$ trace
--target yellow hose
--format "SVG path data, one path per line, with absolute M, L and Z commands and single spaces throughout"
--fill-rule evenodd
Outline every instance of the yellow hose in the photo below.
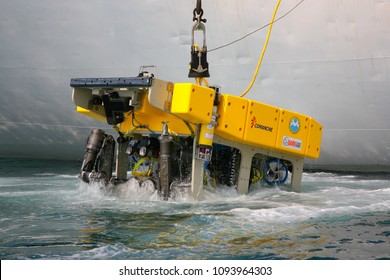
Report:
M 252 87 L 257 77 L 263 58 L 268 45 L 269 40 L 275 17 L 279 6 L 281 1 L 282 0 L 278 0 L 278 1 L 274 10 L 271 21 L 269 26 L 267 35 L 265 43 L 263 47 L 263 49 L 259 58 L 258 63 L 256 68 L 251 82 L 248 87 L 240 96 L 241 97 L 245 96 L 250 90 Z
M 147 171 L 137 171 L 138 168 L 144 163 L 150 160 L 149 159 L 148 157 L 142 157 L 141 159 L 137 161 L 137 162 L 134 166 L 132 171 L 132 175 L 135 176 L 149 176 L 151 172 L 151 163 L 149 163 L 149 166 Z

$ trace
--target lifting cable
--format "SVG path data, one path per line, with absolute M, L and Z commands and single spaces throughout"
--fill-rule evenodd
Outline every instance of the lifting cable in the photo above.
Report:
M 264 29 L 270 25 L 272 23 L 268 23 L 260 27 L 255 30 L 250 32 L 239 38 L 235 40 L 220 46 L 208 50 L 208 52 L 213 52 L 232 45 L 239 42 L 252 35 Z M 273 23 L 275 23 L 281 20 L 291 13 L 301 4 L 306 0 L 301 0 L 294 6 L 289 10 L 281 16 L 274 20 Z
M 228 46 L 239 41 L 268 26 L 268 30 L 265 42 L 256 67 L 251 81 L 249 85 L 245 91 L 239 97 L 244 97 L 252 88 L 255 82 L 259 72 L 261 64 L 267 48 L 273 25 L 277 21 L 278 21 L 286 16 L 298 7 L 305 0 L 302 0 L 296 4 L 293 8 L 283 15 L 275 20 L 276 15 L 281 2 L 281 0 L 278 0 L 273 12 L 272 18 L 270 23 L 250 33 L 241 38 L 230 43 L 217 48 L 213 49 L 209 51 L 214 51 L 221 48 Z M 205 26 L 201 24 L 207 20 L 202 18 L 203 12 L 201 0 L 196 0 L 196 7 L 193 12 L 193 21 L 197 21 L 198 25 L 203 26 L 203 30 L 205 30 Z M 202 85 L 203 82 L 207 86 L 209 86 L 207 81 L 205 78 L 209 76 L 207 67 L 205 70 L 207 70 L 207 74 L 203 75 L 194 75 L 191 70 L 191 64 L 190 65 L 190 72 L 189 77 L 195 77 L 197 84 Z M 201 55 L 201 51 L 200 47 L 193 42 L 192 48 L 193 52 L 196 51 Z M 207 54 L 207 48 L 205 45 L 205 32 L 204 35 L 204 45 L 202 50 L 204 50 L 204 54 Z M 204 62 L 208 67 L 207 58 L 205 58 Z M 200 61 L 199 59 L 199 64 L 201 64 Z
M 249 92 L 253 85 L 257 77 L 263 58 L 268 45 L 269 40 L 273 25 L 278 8 L 280 4 L 281 0 L 278 0 L 278 1 L 274 10 L 271 21 L 269 25 L 268 31 L 265 43 L 263 47 L 262 51 L 257 64 L 253 77 L 248 87 L 240 96 L 241 97 L 243 97 Z

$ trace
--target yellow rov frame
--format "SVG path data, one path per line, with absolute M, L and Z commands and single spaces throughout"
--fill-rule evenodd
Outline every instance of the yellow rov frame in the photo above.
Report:
M 73 100 L 78 112 L 94 119 L 114 125 L 119 134 L 125 137 L 131 137 L 135 135 L 161 135 L 168 133 L 174 137 L 194 137 L 193 144 L 191 191 L 194 197 L 201 197 L 204 179 L 204 161 L 210 160 L 211 154 L 211 147 L 214 143 L 236 148 L 240 151 L 241 157 L 237 180 L 237 189 L 239 193 L 247 193 L 250 183 L 250 176 L 254 157 L 260 155 L 289 162 L 292 175 L 290 186 L 295 190 L 300 186 L 305 158 L 311 158 L 315 159 L 319 157 L 322 134 L 322 125 L 309 116 L 229 94 L 221 94 L 218 88 L 208 87 L 190 83 L 174 83 L 157 79 L 151 76 L 143 75 L 135 78 L 83 78 L 70 80 L 73 88 Z M 119 143 L 117 155 L 117 178 L 127 179 L 127 169 L 121 165 L 122 157 L 126 148 Z M 199 152 L 199 147 L 207 148 Z M 116 101 L 120 100 L 119 107 Z

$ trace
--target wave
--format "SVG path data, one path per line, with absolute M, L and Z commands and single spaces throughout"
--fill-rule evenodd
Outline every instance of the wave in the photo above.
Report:
M 73 179 L 78 178 L 78 175 L 72 174 L 61 174 L 55 173 L 45 172 L 43 173 L 39 173 L 33 174 L 33 176 L 40 177 L 49 177 L 66 178 Z
M 246 195 L 241 195 L 237 193 L 234 187 L 219 186 L 215 189 L 204 189 L 204 199 L 199 201 L 193 198 L 189 188 L 177 188 L 172 190 L 173 196 L 167 201 L 163 201 L 159 196 L 157 191 L 151 186 L 142 188 L 136 180 L 131 180 L 108 190 L 98 183 L 90 184 L 81 183 L 78 191 L 84 199 L 98 203 L 111 201 L 112 207 L 124 210 L 153 212 L 154 211 L 167 211 L 167 213 L 185 213 L 198 214 L 222 212 L 232 214 L 239 219 L 250 220 L 255 223 L 265 222 L 270 223 L 285 223 L 298 222 L 309 219 L 334 218 L 345 215 L 374 211 L 390 211 L 390 188 L 373 186 L 369 188 L 351 188 L 343 186 L 335 186 L 323 187 L 327 182 L 322 181 L 322 188 L 311 191 L 294 192 L 275 187 L 271 188 L 256 188 Z M 139 209 L 132 209 L 135 205 Z

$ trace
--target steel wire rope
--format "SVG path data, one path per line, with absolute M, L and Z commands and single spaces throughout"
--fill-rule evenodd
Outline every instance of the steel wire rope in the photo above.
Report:
M 210 52 L 216 51 L 218 50 L 229 46 L 239 42 L 248 37 L 262 30 L 272 24 L 275 23 L 284 18 L 292 12 L 301 4 L 306 0 L 301 0 L 301 1 L 297 3 L 297 4 L 284 14 L 273 21 L 245 35 L 229 43 L 222 45 L 218 47 L 213 48 L 207 51 Z

